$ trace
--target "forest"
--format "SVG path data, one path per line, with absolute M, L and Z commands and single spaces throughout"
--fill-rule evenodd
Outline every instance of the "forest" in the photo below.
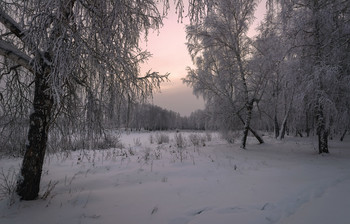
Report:
M 111 133 L 169 131 L 180 133 L 185 130 L 192 130 L 220 133 L 228 142 L 238 144 L 241 149 L 255 148 L 257 143 L 263 145 L 266 140 L 280 142 L 288 136 L 293 137 L 296 142 L 317 138 L 317 154 L 332 154 L 331 141 L 343 141 L 347 139 L 350 126 L 350 1 L 342 0 L 267 0 L 265 17 L 259 24 L 256 37 L 249 37 L 247 33 L 253 21 L 259 0 L 160 0 L 108 0 L 104 1 L 88 0 L 0 0 L 0 158 L 21 158 L 21 167 L 14 183 L 16 195 L 22 200 L 38 200 L 45 161 L 50 155 L 80 149 L 108 149 L 117 147 Z M 171 71 L 165 75 L 151 70 L 142 75 L 140 65 L 153 55 L 140 47 L 140 42 L 147 39 L 148 32 L 160 29 L 171 7 L 175 9 L 180 23 L 185 16 L 190 22 L 186 27 L 187 49 L 194 65 L 188 65 L 186 77 L 182 79 L 183 83 L 191 87 L 195 95 L 204 99 L 206 109 L 195 111 L 188 118 L 150 103 L 153 95 L 171 77 Z M 177 148 L 182 148 L 182 137 L 175 133 L 174 140 Z M 197 147 L 191 136 L 188 141 Z M 3 181 L 9 177 L 2 173 Z

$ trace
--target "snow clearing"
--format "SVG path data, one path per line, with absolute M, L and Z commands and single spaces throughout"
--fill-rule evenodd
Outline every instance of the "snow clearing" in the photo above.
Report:
M 46 156 L 41 186 L 40 199 L 35 201 L 19 201 L 15 195 L 2 194 L 0 204 L 0 223 L 49 223 L 76 224 L 80 223 L 131 224 L 145 223 L 160 224 L 199 224 L 254 223 L 258 224 L 279 223 L 345 223 L 350 219 L 350 142 L 330 141 L 331 155 L 318 154 L 315 138 L 288 137 L 282 141 L 264 135 L 265 144 L 258 145 L 253 138 L 249 138 L 247 150 L 239 149 L 239 143 L 229 144 L 222 140 L 217 133 L 181 132 L 139 132 L 120 135 L 120 148 L 113 148 L 106 150 L 83 150 L 51 154 Z M 2 186 L 15 178 L 20 166 L 21 159 L 1 158 Z M 169 141 L 157 142 L 161 136 Z

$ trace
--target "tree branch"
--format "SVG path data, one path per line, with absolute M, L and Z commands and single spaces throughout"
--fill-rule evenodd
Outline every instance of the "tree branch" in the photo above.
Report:
M 24 67 L 33 73 L 33 69 L 30 63 L 32 59 L 27 55 L 21 51 L 13 45 L 12 44 L 0 39 L 0 55 L 1 55 Z
M 0 10 L 0 22 L 15 35 L 22 41 L 23 41 L 24 43 L 23 38 L 25 35 L 24 31 L 23 30 L 19 24 L 15 21 L 7 14 L 1 9 Z

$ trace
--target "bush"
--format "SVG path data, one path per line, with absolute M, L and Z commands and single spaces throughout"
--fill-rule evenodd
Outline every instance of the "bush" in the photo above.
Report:
M 136 146 L 140 147 L 142 144 L 140 140 L 140 138 L 136 138 L 136 140 L 134 137 L 133 141 L 135 146 Z
M 227 131 L 223 131 L 221 134 L 222 139 L 226 140 L 228 143 L 232 144 L 234 143 L 236 138 L 239 138 L 239 134 L 240 133 L 229 130 L 225 130 Z
M 28 128 L 26 124 L 16 123 L 15 123 L 8 126 L 1 127 L 0 130 L 0 145 L 1 143 L 0 152 L 0 156 L 5 155 L 17 157 L 22 157 L 24 154 L 26 147 L 26 143 L 28 136 Z
M 199 146 L 201 139 L 199 135 L 197 134 L 190 134 L 189 137 L 189 139 L 193 146 Z
M 201 135 L 200 138 L 200 142 L 203 147 L 207 145 L 205 143 L 207 139 L 205 135 Z
M 150 144 L 153 144 L 154 142 L 154 138 L 152 134 L 149 136 Z
M 81 150 L 88 149 L 94 149 L 103 150 L 113 148 L 119 148 L 118 145 L 120 145 L 120 140 L 118 135 L 114 135 L 111 133 L 105 133 L 102 135 L 97 135 L 90 137 L 82 133 L 68 134 L 64 133 L 60 133 L 56 130 L 51 131 L 48 143 L 48 147 L 47 152 L 50 153 L 65 152 Z
M 157 149 L 152 150 L 151 148 L 147 147 L 145 149 L 141 151 L 141 155 L 138 157 L 138 161 L 139 163 L 143 162 L 144 164 L 148 164 L 148 162 L 152 162 L 150 163 L 153 164 L 153 160 L 157 160 L 161 159 L 162 155 L 161 152 L 160 147 L 155 148 Z
M 212 134 L 210 132 L 206 132 L 206 137 L 207 141 L 212 141 Z
M 1 168 L 0 175 L 0 200 L 4 198 L 7 198 L 8 200 L 8 204 L 11 205 L 15 202 L 15 195 L 16 197 L 15 189 L 16 191 L 17 174 L 15 170 L 16 169 L 10 169 L 6 172 L 2 169 Z
M 177 148 L 184 148 L 186 144 L 185 141 L 185 140 L 182 135 L 181 133 L 176 133 L 174 139 L 175 137 L 175 143 Z
M 157 133 L 155 137 L 156 139 L 157 144 L 169 143 L 169 136 L 163 133 Z
M 189 139 L 193 146 L 197 147 L 199 146 L 203 146 L 207 145 L 205 143 L 207 139 L 207 136 L 206 135 L 194 134 L 190 134 L 189 137 Z M 210 139 L 211 141 L 211 136 Z

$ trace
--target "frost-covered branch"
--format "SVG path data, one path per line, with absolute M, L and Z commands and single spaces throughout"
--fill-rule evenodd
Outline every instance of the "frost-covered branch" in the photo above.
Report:
M 0 23 L 1 23 L 8 29 L 9 29 L 12 34 L 16 35 L 19 39 L 23 41 L 23 39 L 25 35 L 25 33 L 22 27 L 14 20 L 5 12 L 0 7 Z
M 33 69 L 31 65 L 31 60 L 32 60 L 29 56 L 25 54 L 20 50 L 10 43 L 6 41 L 0 39 L 0 55 L 1 55 L 12 60 L 16 63 L 26 68 L 28 71 L 33 72 Z

